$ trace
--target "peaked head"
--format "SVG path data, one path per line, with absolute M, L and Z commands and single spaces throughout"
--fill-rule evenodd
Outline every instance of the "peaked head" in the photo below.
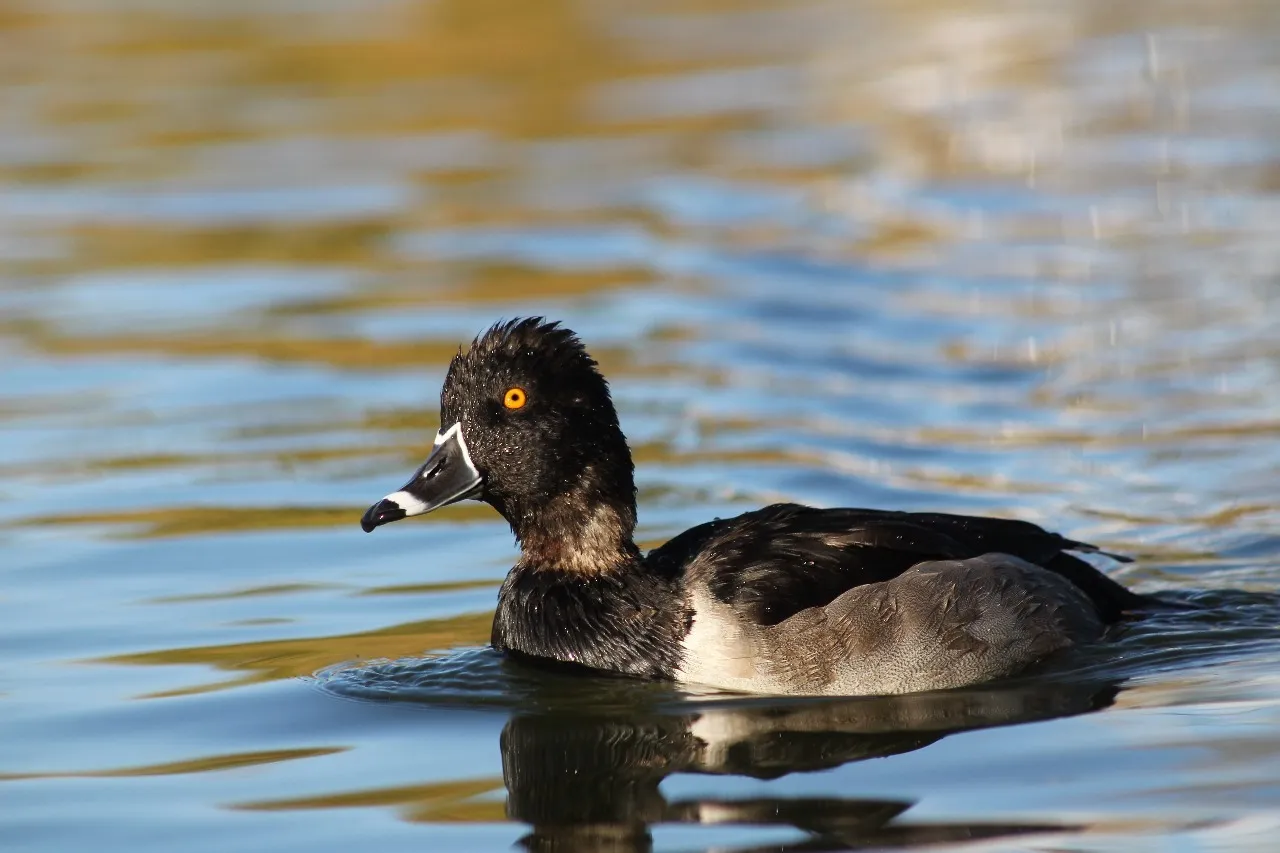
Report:
M 430 457 L 405 486 L 369 509 L 361 523 L 366 531 L 407 516 L 425 513 L 462 499 L 475 498 L 491 504 L 509 520 L 518 537 L 539 532 L 554 536 L 558 531 L 532 529 L 550 524 L 558 506 L 561 515 L 587 517 L 599 502 L 615 504 L 629 535 L 634 523 L 634 493 L 632 461 L 604 378 L 574 332 L 540 318 L 525 318 L 494 325 L 452 359 L 440 396 L 440 428 Z

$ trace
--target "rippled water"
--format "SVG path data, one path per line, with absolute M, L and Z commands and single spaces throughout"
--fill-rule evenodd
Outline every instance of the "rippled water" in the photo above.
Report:
M 720 850 L 884 848 L 1086 850 L 1272 850 L 1280 823 L 1280 63 L 1280 6 L 1263 3 L 916 3 L 437 0 L 196 2 L 33 0 L 0 8 L 0 834 L 9 850 L 129 849 Z M 514 557 L 507 528 L 488 508 L 469 504 L 364 537 L 358 515 L 420 461 L 436 425 L 435 396 L 450 354 L 495 319 L 530 312 L 562 318 L 584 336 L 608 373 L 639 466 L 641 536 L 652 544 L 692 524 L 774 500 L 1015 515 L 1138 557 L 1117 578 L 1200 606 L 1137 624 L 1082 662 L 1005 685 L 926 696 L 800 702 L 701 695 L 613 679 L 572 679 L 509 665 L 484 648 L 497 585 Z

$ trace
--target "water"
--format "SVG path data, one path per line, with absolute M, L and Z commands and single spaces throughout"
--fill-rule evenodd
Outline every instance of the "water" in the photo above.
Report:
M 1280 7 L 1263 3 L 1122 3 L 542 2 L 507 0 L 160 3 L 143 0 L 33 0 L 0 9 L 0 831 L 9 850 L 115 849 L 740 850 L 914 847 L 1031 850 L 1271 850 L 1280 824 L 1280 291 Z M 1139 558 L 1112 573 L 1134 587 L 1200 605 L 1135 626 L 1084 660 L 1008 684 L 930 696 L 797 702 L 704 695 L 610 679 L 572 679 L 511 666 L 484 649 L 496 588 L 514 556 L 509 532 L 488 508 L 469 504 L 363 536 L 358 516 L 421 461 L 435 427 L 435 396 L 450 354 L 494 320 L 527 312 L 559 317 L 581 333 L 606 369 L 639 466 L 641 537 L 649 545 L 698 522 L 776 500 L 1015 515 Z

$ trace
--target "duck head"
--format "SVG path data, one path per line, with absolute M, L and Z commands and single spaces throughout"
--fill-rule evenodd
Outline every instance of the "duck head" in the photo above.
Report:
M 632 460 L 612 402 L 608 386 L 574 332 L 540 318 L 527 318 L 497 324 L 475 339 L 468 350 L 453 357 L 440 396 L 440 429 L 427 460 L 401 489 L 388 495 L 366 511 L 360 523 L 366 532 L 393 521 L 425 513 L 465 499 L 478 499 L 491 505 L 508 520 L 527 557 L 531 548 L 552 552 L 563 551 L 565 543 L 627 550 L 635 524 L 635 495 Z

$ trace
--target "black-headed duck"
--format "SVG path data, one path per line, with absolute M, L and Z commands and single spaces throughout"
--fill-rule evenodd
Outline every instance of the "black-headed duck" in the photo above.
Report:
M 469 498 L 487 502 L 509 522 L 522 552 L 500 588 L 492 632 L 492 645 L 509 656 L 740 691 L 787 694 L 889 694 L 963 686 L 1015 674 L 1059 651 L 1101 638 L 1107 626 L 1149 603 L 1071 553 L 1098 550 L 1023 521 L 944 514 L 778 504 L 694 527 L 645 555 L 635 544 L 636 502 L 632 458 L 605 380 L 573 331 L 533 317 L 494 325 L 453 359 L 441 391 L 439 431 L 428 459 L 406 484 L 368 509 L 361 522 L 364 531 Z

